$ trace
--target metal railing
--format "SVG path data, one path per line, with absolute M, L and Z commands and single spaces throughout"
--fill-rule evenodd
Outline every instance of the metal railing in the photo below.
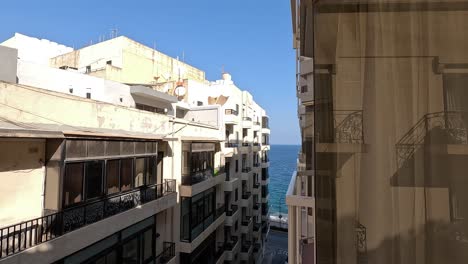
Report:
M 193 172 L 191 174 L 187 175 L 182 175 L 182 185 L 191 186 L 204 181 L 213 177 L 214 177 L 214 169 L 212 168 L 208 168 L 203 171 Z
M 425 143 L 427 137 L 431 131 L 434 131 L 434 136 L 438 130 L 439 131 L 438 138 L 434 137 L 434 141 L 439 140 L 439 143 L 452 144 L 468 144 L 468 112 L 460 112 L 449 111 L 445 112 L 438 112 L 426 114 L 400 139 L 396 145 L 397 157 L 397 161 L 399 168 L 402 166 L 405 161 L 410 159 L 418 148 Z
M 218 261 L 224 252 L 225 250 L 225 242 L 219 242 L 218 241 L 217 246 L 215 254 L 215 260 Z
M 252 217 L 250 216 L 246 216 L 242 219 L 241 223 L 243 226 L 247 226 L 251 224 L 250 223 L 252 222 Z
M 252 242 L 250 241 L 244 241 L 242 244 L 241 251 L 245 253 L 249 252 L 252 245 Z
M 238 205 L 231 205 L 231 209 L 229 210 L 228 208 L 226 211 L 226 216 L 230 216 L 234 215 L 237 211 L 238 209 Z
M 230 240 L 225 242 L 225 250 L 230 251 L 232 251 L 237 244 L 238 242 L 238 237 L 236 236 L 231 236 Z
M 222 206 L 216 209 L 216 219 L 220 217 L 221 215 L 225 213 L 225 204 L 222 205 Z
M 247 173 L 251 171 L 251 168 L 249 167 L 244 167 L 243 169 L 242 167 L 242 172 L 245 173 Z
M 251 196 L 251 192 L 246 192 L 242 193 L 242 199 L 244 199 L 245 200 L 250 198 Z
M 239 143 L 240 145 L 239 141 L 235 140 L 227 142 L 225 142 L 225 147 L 228 148 L 235 148 L 239 147 Z
M 0 259 L 20 252 L 37 245 L 48 241 L 88 225 L 131 209 L 146 203 L 160 198 L 176 191 L 176 184 L 175 180 L 166 180 L 164 183 L 144 186 L 138 189 L 110 196 L 88 203 L 81 204 L 64 209 L 55 213 L 33 219 L 5 227 L 0 229 Z
M 331 113 L 333 117 L 333 133 L 331 129 L 329 134 L 324 131 L 317 131 L 317 143 L 347 143 L 360 144 L 364 143 L 363 122 L 363 110 L 332 110 Z M 315 127 L 320 127 L 319 124 Z M 321 113 L 327 113 L 326 111 Z M 322 126 L 325 128 L 325 125 Z
M 356 224 L 356 232 L 357 252 L 357 263 L 359 264 L 363 264 L 367 263 L 367 240 L 366 227 L 360 223 L 358 221 Z
M 163 250 L 156 258 L 156 264 L 163 264 L 168 263 L 171 259 L 175 257 L 175 243 L 171 242 L 163 242 Z

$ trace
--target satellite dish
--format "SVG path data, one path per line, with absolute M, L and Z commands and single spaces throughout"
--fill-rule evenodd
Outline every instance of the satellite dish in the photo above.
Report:
M 181 97 L 185 95 L 186 93 L 186 88 L 183 86 L 177 86 L 175 89 L 174 93 L 179 97 Z

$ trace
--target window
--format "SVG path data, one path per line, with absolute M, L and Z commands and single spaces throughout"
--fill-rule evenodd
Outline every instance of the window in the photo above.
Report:
M 203 106 L 203 102 L 199 101 L 197 101 L 197 106 Z
M 110 60 L 105 63 L 108 65 L 112 65 L 112 60 Z
M 85 192 L 86 190 L 86 199 L 90 199 L 100 197 L 103 193 L 103 161 L 92 161 L 86 163 L 86 175 L 85 173 L 86 180 L 85 178 L 86 187 Z
M 235 169 L 236 174 L 239 170 L 239 160 L 236 160 Z
M 235 201 L 238 201 L 238 188 L 236 188 L 235 191 Z
M 122 263 L 125 264 L 131 264 L 138 263 L 138 238 L 136 237 L 124 244 L 122 248 Z
M 134 184 L 134 187 L 139 187 L 144 185 L 145 169 L 145 158 L 137 158 L 135 164 Z
M 63 187 L 63 202 L 64 206 L 70 205 L 74 203 L 82 202 L 83 175 L 84 171 L 84 163 L 71 163 L 67 164 L 66 163 L 64 180 Z
M 120 161 L 118 160 L 108 160 L 106 166 L 106 184 L 107 194 L 112 194 L 120 191 L 120 185 L 119 180 L 120 176 L 119 171 L 120 173 Z
M 121 160 L 121 180 L 120 185 L 121 191 L 126 191 L 131 189 L 132 188 L 133 168 L 133 159 L 125 159 Z
M 91 71 L 91 66 L 89 65 L 90 66 L 86 66 L 86 73 L 90 73 Z
M 234 228 L 236 232 L 238 229 L 238 219 L 235 223 L 235 228 Z

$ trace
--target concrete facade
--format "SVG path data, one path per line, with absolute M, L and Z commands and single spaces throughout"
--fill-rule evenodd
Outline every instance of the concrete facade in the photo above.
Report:
M 250 263 L 260 263 L 267 231 L 251 233 L 254 223 L 268 227 L 268 219 L 260 217 L 261 208 L 268 208 L 267 197 L 267 181 L 262 181 L 265 194 L 256 189 L 255 194 L 246 199 L 253 201 L 241 207 L 241 199 L 254 188 L 261 188 L 262 171 L 267 176 L 269 142 L 262 142 L 262 120 L 267 114 L 253 99 L 250 94 L 237 88 L 226 73 L 220 81 L 210 83 L 203 78 L 205 73 L 127 38 L 120 37 L 75 51 L 58 44 L 19 35 L 2 43 L 19 49 L 19 59 L 11 60 L 16 82 L 10 83 L 7 77 L 0 78 L 0 147 L 11 151 L 0 152 L 0 177 L 6 184 L 0 187 L 0 263 L 21 263 L 35 261 L 39 263 L 73 263 L 73 261 L 105 257 L 103 249 L 122 251 L 128 241 L 119 239 L 129 235 L 140 237 L 138 241 L 151 241 L 152 255 L 158 263 L 186 263 L 185 259 L 195 257 L 201 249 L 215 264 L 226 260 L 236 263 Z M 203 232 L 188 241 L 182 241 L 184 219 L 182 201 L 196 198 L 212 190 L 210 215 L 203 222 Z M 212 172 L 204 172 L 205 180 L 189 185 L 185 182 L 196 175 L 188 175 L 184 164 L 196 164 L 185 156 L 186 145 L 190 146 L 189 158 L 197 152 L 212 152 Z M 132 160 L 132 182 L 129 189 L 117 185 L 117 191 L 105 187 L 111 183 L 113 173 L 110 163 L 118 159 L 118 177 L 124 177 L 124 162 Z M 99 175 L 101 180 L 94 184 L 102 193 L 99 198 L 89 199 L 93 186 L 89 175 Z M 68 168 L 78 164 L 86 171 L 70 183 Z M 42 42 L 41 48 L 51 49 L 40 56 L 34 56 L 30 49 Z M 226 225 L 227 215 L 234 204 L 239 206 L 234 218 Z M 238 241 L 230 251 L 221 246 L 233 241 L 233 236 Z M 118 199 L 122 212 L 109 211 Z M 150 184 L 151 167 L 157 175 L 156 184 Z M 88 171 L 94 164 L 104 164 L 102 170 Z M 251 169 L 249 175 L 242 183 L 241 176 L 243 170 Z M 145 172 L 137 172 L 138 164 L 144 164 Z M 183 95 L 174 91 L 183 86 L 186 91 Z M 236 132 L 240 135 L 236 144 L 232 145 Z M 232 116 L 231 108 L 238 108 L 239 112 Z M 246 232 L 242 223 L 249 219 Z M 241 248 L 240 244 L 250 244 L 248 248 Z M 116 153 L 114 148 L 116 141 L 119 145 Z M 142 238 L 150 234 L 154 239 Z M 75 196 L 75 189 L 80 189 L 80 193 Z M 184 75 L 178 75 L 182 66 Z M 259 205 L 253 211 L 254 201 Z M 228 123 L 234 118 L 237 124 Z M 125 178 L 118 178 L 121 185 Z

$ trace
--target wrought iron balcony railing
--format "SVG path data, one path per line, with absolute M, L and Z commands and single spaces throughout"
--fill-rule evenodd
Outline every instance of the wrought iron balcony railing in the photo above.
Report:
M 357 251 L 357 263 L 367 263 L 367 240 L 366 227 L 360 223 L 358 221 L 356 224 L 356 231 Z
M 156 258 L 156 264 L 163 264 L 168 263 L 171 259 L 175 257 L 175 243 L 171 242 L 163 242 L 163 250 Z
M 65 234 L 131 209 L 146 203 L 176 192 L 176 184 L 175 180 L 166 180 L 164 183 L 145 186 L 138 189 L 106 197 L 92 202 L 70 207 L 49 215 L 44 216 L 9 226 L 0 229 L 0 259 L 20 252 L 26 249 L 59 237 Z
M 333 120 L 333 130 L 330 129 L 329 133 L 323 131 L 317 131 L 317 143 L 345 143 L 362 144 L 364 143 L 363 122 L 363 110 L 332 110 Z M 325 125 L 321 126 L 318 123 L 316 126 L 319 130 L 322 126 L 324 131 Z
M 417 149 L 426 143 L 427 136 L 431 133 L 438 134 L 437 139 L 435 136 L 432 144 L 438 143 L 439 144 L 468 144 L 468 112 L 454 112 L 449 111 L 445 112 L 437 112 L 424 115 L 396 144 L 397 158 L 399 169 L 403 164 L 403 163 L 411 158 Z

